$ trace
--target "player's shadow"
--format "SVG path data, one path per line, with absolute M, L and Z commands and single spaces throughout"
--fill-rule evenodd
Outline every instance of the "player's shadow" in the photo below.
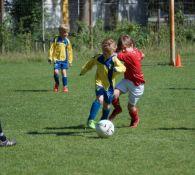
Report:
M 170 66 L 170 64 L 166 62 L 154 63 L 150 62 L 152 63 L 145 63 L 141 65 L 144 67 L 150 67 L 163 66 Z
M 157 128 L 157 130 L 166 130 L 164 131 L 171 130 L 181 130 L 194 131 L 195 129 L 195 128 L 179 127 L 175 127 L 169 128 L 161 127 L 163 128 Z
M 97 136 L 88 136 L 89 139 L 95 139 L 100 140 L 103 139 L 101 140 L 105 139 L 104 140 L 109 138 L 110 137 L 106 138 L 105 138 Z
M 195 90 L 195 88 L 180 88 L 179 88 L 172 87 L 167 89 L 171 90 Z
M 84 136 L 85 133 L 89 133 L 93 131 L 85 131 L 87 130 L 79 132 L 70 131 L 66 132 L 62 132 L 48 131 L 42 131 L 44 132 L 36 131 L 31 131 L 27 132 L 27 134 L 32 135 L 49 135 L 64 136 Z
M 42 128 L 48 131 L 38 132 L 40 131 L 33 131 L 27 132 L 27 134 L 34 135 L 49 135 L 64 136 L 82 136 L 86 133 L 90 133 L 95 131 L 93 130 L 87 130 L 85 126 L 86 125 L 78 125 L 74 126 L 70 126 L 56 127 L 48 127 Z M 54 130 L 59 130 L 62 129 L 75 129 L 73 130 L 77 129 L 77 131 L 69 131 L 65 132 L 61 131 L 56 131 Z
M 85 125 L 78 125 L 74 126 L 69 126 L 55 127 L 46 127 L 43 129 L 49 130 L 53 130 L 66 129 L 86 129 Z
M 39 92 L 50 92 L 52 90 L 40 89 L 36 89 L 38 90 L 34 89 L 28 89 L 30 90 L 25 89 L 21 89 L 19 90 L 13 90 L 16 92 L 36 92 L 34 93 Z
M 121 125 L 115 126 L 116 129 L 129 128 L 131 127 L 127 124 L 128 125 L 123 124 Z

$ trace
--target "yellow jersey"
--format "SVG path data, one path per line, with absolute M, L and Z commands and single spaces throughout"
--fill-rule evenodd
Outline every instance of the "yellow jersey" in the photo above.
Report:
M 50 48 L 49 51 L 49 60 L 54 61 L 54 62 L 57 61 L 62 61 L 69 60 L 67 61 L 71 64 L 73 60 L 73 53 L 71 44 L 68 38 L 63 38 L 59 36 L 58 36 L 54 38 Z
M 83 75 L 90 70 L 95 66 L 97 66 L 97 68 L 95 76 L 95 85 L 97 86 L 101 86 L 106 90 L 108 90 L 110 86 L 114 87 L 115 83 L 115 78 L 117 74 L 122 73 L 126 71 L 126 67 L 120 62 L 116 55 L 113 55 L 108 58 L 106 58 L 102 55 L 98 55 L 94 57 L 89 61 L 82 67 L 80 75 Z

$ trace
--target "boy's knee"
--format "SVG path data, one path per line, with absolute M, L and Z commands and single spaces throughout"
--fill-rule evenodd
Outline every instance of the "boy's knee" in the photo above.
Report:
M 104 100 L 103 96 L 100 96 L 95 99 L 102 105 Z
M 129 103 L 128 104 L 128 108 L 129 112 L 136 112 L 137 110 L 136 106 Z
M 119 89 L 115 89 L 114 92 L 114 98 L 119 98 L 120 94 L 120 90 Z
M 67 73 L 65 68 L 64 70 L 63 68 L 62 72 L 63 76 L 66 76 Z
M 58 70 L 54 70 L 54 74 L 57 75 L 59 74 L 59 71 Z

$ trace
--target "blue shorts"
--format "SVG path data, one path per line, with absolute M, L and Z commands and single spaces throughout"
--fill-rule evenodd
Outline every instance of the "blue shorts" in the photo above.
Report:
M 60 70 L 64 69 L 68 69 L 68 65 L 69 67 L 68 62 L 67 60 L 64 61 L 56 61 L 54 64 L 54 69 L 57 69 L 59 70 L 62 69 Z
M 97 86 L 95 92 L 96 92 L 96 96 L 100 96 L 103 95 L 104 99 L 104 100 L 107 104 L 111 104 L 112 100 L 113 100 L 114 92 L 113 88 L 108 88 L 110 89 L 106 90 L 102 87 L 101 86 Z

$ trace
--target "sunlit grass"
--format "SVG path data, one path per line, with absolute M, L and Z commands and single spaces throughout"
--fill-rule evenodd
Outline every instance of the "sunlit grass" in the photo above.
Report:
M 68 70 L 69 93 L 67 94 L 60 92 L 56 94 L 52 92 L 53 84 L 53 80 L 52 76 L 53 68 L 45 61 L 36 62 L 20 61 L 22 54 L 9 56 L 14 59 L 20 64 L 15 64 L 15 61 L 6 61 L 9 57 L 2 58 L 4 61 L 0 63 L 0 118 L 2 122 L 4 131 L 8 137 L 16 138 L 18 144 L 14 147 L 6 148 L 0 148 L 0 174 L 5 175 L 47 174 L 88 175 L 100 175 L 104 174 L 109 175 L 129 174 L 138 175 L 191 175 L 195 173 L 194 144 L 195 123 L 194 118 L 195 100 L 195 62 L 193 61 L 189 64 L 185 61 L 184 67 L 180 68 L 176 68 L 166 65 L 156 63 L 162 62 L 157 55 L 168 54 L 163 52 L 159 54 L 154 49 L 154 53 L 148 54 L 146 51 L 146 57 L 143 63 L 143 69 L 146 81 L 144 96 L 139 100 L 138 106 L 141 119 L 139 127 L 135 129 L 131 129 L 127 127 L 130 121 L 126 107 L 128 96 L 126 95 L 121 96 L 121 103 L 123 107 L 123 112 L 114 122 L 116 129 L 114 136 L 108 139 L 99 139 L 94 131 L 84 127 L 90 108 L 91 102 L 95 99 L 94 86 L 94 69 L 81 78 L 79 75 L 81 67 L 85 62 L 87 58 L 86 57 L 74 59 L 73 67 Z M 193 59 L 195 55 L 191 54 L 188 58 Z M 47 58 L 46 56 L 40 56 L 43 60 Z M 37 54 L 34 60 L 38 58 Z

